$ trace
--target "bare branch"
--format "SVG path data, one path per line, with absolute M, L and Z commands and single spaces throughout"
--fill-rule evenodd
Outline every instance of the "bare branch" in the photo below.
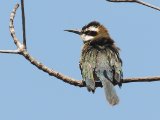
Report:
M 24 47 L 20 42 L 16 36 L 14 28 L 14 19 L 16 12 L 17 8 L 18 10 L 19 4 L 16 4 L 13 10 L 10 15 L 10 25 L 9 26 L 11 35 L 13 39 L 15 44 L 20 51 L 22 49 L 23 51 Z
M 123 83 L 137 82 L 149 82 L 160 81 L 160 76 L 155 76 L 153 77 L 147 77 L 133 78 L 127 78 L 123 80 L 124 82 Z
M 81 80 L 77 80 L 73 78 L 63 75 L 63 74 L 56 71 L 50 68 L 49 68 L 34 58 L 28 53 L 23 44 L 22 45 L 16 36 L 14 26 L 14 19 L 16 12 L 17 9 L 19 5 L 17 4 L 14 8 L 11 14 L 10 19 L 10 29 L 11 35 L 14 41 L 14 42 L 18 49 L 16 50 L 0 50 L 0 53 L 7 53 L 16 54 L 20 54 L 25 57 L 28 61 L 39 69 L 47 73 L 52 76 L 53 76 L 63 81 L 64 82 L 69 83 L 71 85 L 82 87 L 86 87 L 86 86 L 85 82 Z M 160 76 L 156 76 L 158 77 L 150 77 L 134 78 L 127 78 L 123 79 L 123 83 L 138 82 L 147 82 L 160 81 Z M 96 87 L 102 87 L 102 84 L 100 82 L 96 82 Z
M 155 6 L 151 4 L 144 2 L 140 0 L 107 0 L 105 1 L 114 2 L 132 2 L 144 5 L 145 6 L 152 8 L 156 10 L 160 11 L 160 7 Z
M 65 82 L 75 86 L 83 87 L 84 85 L 82 81 L 79 81 L 64 75 L 63 74 L 56 71 L 50 68 L 49 68 L 41 63 L 42 62 L 37 61 L 36 59 L 31 56 L 30 55 L 25 49 L 21 54 L 32 64 L 34 65 L 39 69 L 49 74 L 50 75 L 55 77 Z
M 142 4 L 143 5 L 154 9 L 160 11 L 160 7 L 155 6 L 145 2 L 137 0 L 136 3 Z
M 0 50 L 0 53 L 4 53 L 13 54 L 19 54 L 20 53 L 19 50 Z
M 21 4 L 22 18 L 22 25 L 23 39 L 23 44 L 25 49 L 27 49 L 26 40 L 26 32 L 25 21 L 25 17 L 24 4 L 24 0 L 21 0 Z
M 30 63 L 34 65 L 41 70 L 49 74 L 50 75 L 62 80 L 63 81 L 72 85 L 79 86 L 79 87 L 83 87 L 84 85 L 85 84 L 81 81 L 78 81 L 74 79 L 64 75 L 52 69 L 51 69 L 44 65 L 40 62 L 35 59 L 31 56 L 30 55 L 25 48 L 20 42 L 16 36 L 14 26 L 14 18 L 19 5 L 17 4 L 14 8 L 11 14 L 10 19 L 10 32 L 12 37 L 14 41 L 14 42 L 18 48 L 19 52 L 19 54 L 23 55 Z
M 107 0 L 105 1 L 112 2 L 135 2 L 135 0 Z
M 124 78 L 123 80 L 123 84 L 126 83 L 139 82 L 153 82 L 160 81 L 160 76 L 154 76 L 152 77 L 146 77 L 132 78 Z M 102 84 L 100 82 L 96 82 L 96 87 L 102 87 Z M 85 84 L 84 83 L 84 85 L 85 85 Z

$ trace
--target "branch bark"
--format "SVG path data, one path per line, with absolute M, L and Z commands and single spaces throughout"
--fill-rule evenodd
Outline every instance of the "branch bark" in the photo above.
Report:
M 151 8 L 156 10 L 160 11 L 160 7 L 155 6 L 146 2 L 144 2 L 140 0 L 107 0 L 105 1 L 114 2 L 128 2 L 137 3 Z
M 64 75 L 44 65 L 40 62 L 31 56 L 27 51 L 24 46 L 24 42 L 23 45 L 18 38 L 17 39 L 14 27 L 14 20 L 16 13 L 17 10 L 19 6 L 19 4 L 16 4 L 10 16 L 10 32 L 14 42 L 18 49 L 20 55 L 21 55 L 27 59 L 30 63 L 34 65 L 39 69 L 49 74 L 50 75 L 62 80 L 63 81 L 72 85 L 79 86 L 79 87 L 83 87 L 84 85 L 85 84 L 81 81 L 78 81 L 74 79 Z
M 22 44 L 16 36 L 15 30 L 14 27 L 14 20 L 16 12 L 19 6 L 19 4 L 16 4 L 10 16 L 10 32 L 14 42 L 17 47 L 17 50 L 0 50 L 0 53 L 4 53 L 19 54 L 21 55 L 33 65 L 37 67 L 39 69 L 49 74 L 50 75 L 55 77 L 61 80 L 66 83 L 70 84 L 71 85 L 82 87 L 86 87 L 86 86 L 85 82 L 81 80 L 77 80 L 73 78 L 63 75 L 63 74 L 56 71 L 46 66 L 34 58 L 30 55 L 25 47 L 25 43 L 23 42 Z M 157 77 L 149 77 L 133 78 L 127 78 L 123 79 L 123 83 L 138 82 L 147 82 L 160 81 L 160 76 L 155 76 Z M 102 87 L 102 84 L 100 82 L 96 82 L 96 87 Z M 23 12 L 22 11 L 22 16 L 25 16 Z M 23 32 L 25 32 L 24 30 Z
M 23 31 L 22 29 L 23 35 L 23 44 L 25 48 L 26 49 L 27 49 L 26 40 L 26 33 L 25 20 L 25 15 L 24 4 L 24 0 L 21 0 L 21 5 L 22 19 L 22 27 Z
M 4 53 L 13 54 L 19 54 L 20 53 L 19 50 L 0 50 L 0 53 Z

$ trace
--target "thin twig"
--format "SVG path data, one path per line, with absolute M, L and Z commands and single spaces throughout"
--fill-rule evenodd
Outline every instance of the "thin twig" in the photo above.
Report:
M 138 82 L 149 82 L 160 81 L 160 76 L 156 76 L 152 77 L 147 77 L 133 78 L 125 78 L 123 81 L 123 83 Z
M 144 2 L 140 0 L 107 0 L 105 1 L 114 2 L 130 2 L 134 3 L 132 2 L 136 3 L 149 7 L 154 9 L 160 11 L 160 7 L 155 6 L 146 2 Z
M 107 0 L 105 1 L 112 2 L 135 2 L 135 0 Z
M 20 53 L 19 50 L 0 50 L 0 53 L 4 53 L 13 54 L 19 54 Z
M 145 2 L 138 0 L 135 2 L 143 5 L 154 9 L 160 11 L 160 7 L 155 6 Z
M 26 33 L 25 20 L 25 15 L 24 4 L 24 0 L 21 0 L 21 4 L 22 18 L 22 27 L 23 31 L 22 29 L 23 33 L 23 44 L 25 49 L 27 49 L 26 40 Z
M 132 78 L 124 78 L 123 80 L 123 84 L 126 83 L 139 82 L 153 82 L 160 81 L 160 76 L 154 76 L 152 77 L 146 77 Z M 96 87 L 102 87 L 102 86 L 101 82 L 96 82 Z

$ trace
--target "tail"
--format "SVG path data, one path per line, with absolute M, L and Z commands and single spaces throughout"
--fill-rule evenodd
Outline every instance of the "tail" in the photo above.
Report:
M 108 100 L 109 104 L 111 104 L 113 106 L 119 103 L 119 99 L 116 93 L 114 86 L 109 80 L 105 79 L 106 80 L 101 80 L 105 93 L 106 99 Z

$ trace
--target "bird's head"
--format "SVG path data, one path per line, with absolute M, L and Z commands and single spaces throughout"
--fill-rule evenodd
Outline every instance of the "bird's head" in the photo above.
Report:
M 83 27 L 82 28 L 81 30 L 64 30 L 66 31 L 78 34 L 79 36 L 80 34 L 80 36 L 84 43 L 85 42 L 95 40 L 103 38 L 109 38 L 109 34 L 106 28 L 98 22 L 97 21 L 93 21 Z

